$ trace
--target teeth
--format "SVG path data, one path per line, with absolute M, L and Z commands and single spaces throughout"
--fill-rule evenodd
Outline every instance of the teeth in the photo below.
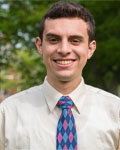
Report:
M 59 64 L 66 65 L 71 63 L 73 61 L 69 60 L 63 60 L 65 61 L 61 60 L 57 60 L 56 62 Z

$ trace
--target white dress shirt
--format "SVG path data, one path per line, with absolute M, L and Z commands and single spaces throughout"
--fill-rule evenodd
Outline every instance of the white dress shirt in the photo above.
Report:
M 34 87 L 14 95 L 10 97 L 3 101 L 0 105 L 0 150 L 56 150 L 56 135 L 57 125 L 59 118 L 61 114 L 61 109 L 56 105 L 58 101 L 63 95 L 60 93 L 49 84 L 46 79 L 42 85 Z M 120 150 L 120 98 L 97 88 L 92 87 L 85 84 L 83 79 L 79 86 L 71 93 L 67 96 L 70 96 L 74 103 L 72 110 L 75 120 L 76 124 L 77 136 L 78 150 Z

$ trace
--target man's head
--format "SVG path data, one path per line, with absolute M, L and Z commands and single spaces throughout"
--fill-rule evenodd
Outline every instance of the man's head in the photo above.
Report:
M 40 37 L 37 37 L 35 43 L 39 52 L 43 57 L 44 62 L 46 66 L 47 72 L 47 79 L 51 85 L 57 89 L 59 91 L 61 90 L 60 85 L 64 83 L 67 85 L 66 83 L 73 85 L 72 86 L 71 92 L 80 83 L 82 74 L 82 71 L 87 61 L 87 60 L 91 58 L 96 48 L 96 43 L 94 39 L 94 21 L 92 17 L 83 7 L 73 3 L 69 2 L 58 2 L 53 5 L 53 6 L 46 14 L 43 18 L 40 29 Z
M 48 11 L 44 16 L 42 19 L 40 26 L 39 32 L 39 36 L 42 42 L 43 37 L 43 33 L 45 24 L 45 22 L 47 19 L 51 19 L 66 18 L 78 18 L 83 20 L 87 23 L 88 27 L 88 32 L 89 40 L 89 44 L 93 39 L 94 41 L 95 27 L 95 22 L 93 17 L 88 10 L 87 10 L 82 6 L 72 2 L 68 2 L 60 1 L 56 3 L 48 10 Z

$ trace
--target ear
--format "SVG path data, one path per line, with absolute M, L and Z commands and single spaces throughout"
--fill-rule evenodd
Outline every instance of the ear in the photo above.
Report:
M 92 41 L 91 41 L 88 47 L 88 59 L 90 59 L 94 53 L 96 49 L 96 41 L 94 40 Z
M 41 56 L 43 55 L 42 48 L 42 42 L 40 38 L 38 37 L 36 37 L 35 44 L 37 48 L 37 49 Z

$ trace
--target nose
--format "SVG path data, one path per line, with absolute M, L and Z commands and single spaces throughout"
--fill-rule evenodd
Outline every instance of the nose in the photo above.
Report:
M 70 46 L 69 41 L 68 42 L 66 38 L 64 41 L 63 39 L 59 45 L 58 49 L 57 50 L 58 53 L 64 56 L 68 55 L 69 53 L 70 55 L 71 50 Z

